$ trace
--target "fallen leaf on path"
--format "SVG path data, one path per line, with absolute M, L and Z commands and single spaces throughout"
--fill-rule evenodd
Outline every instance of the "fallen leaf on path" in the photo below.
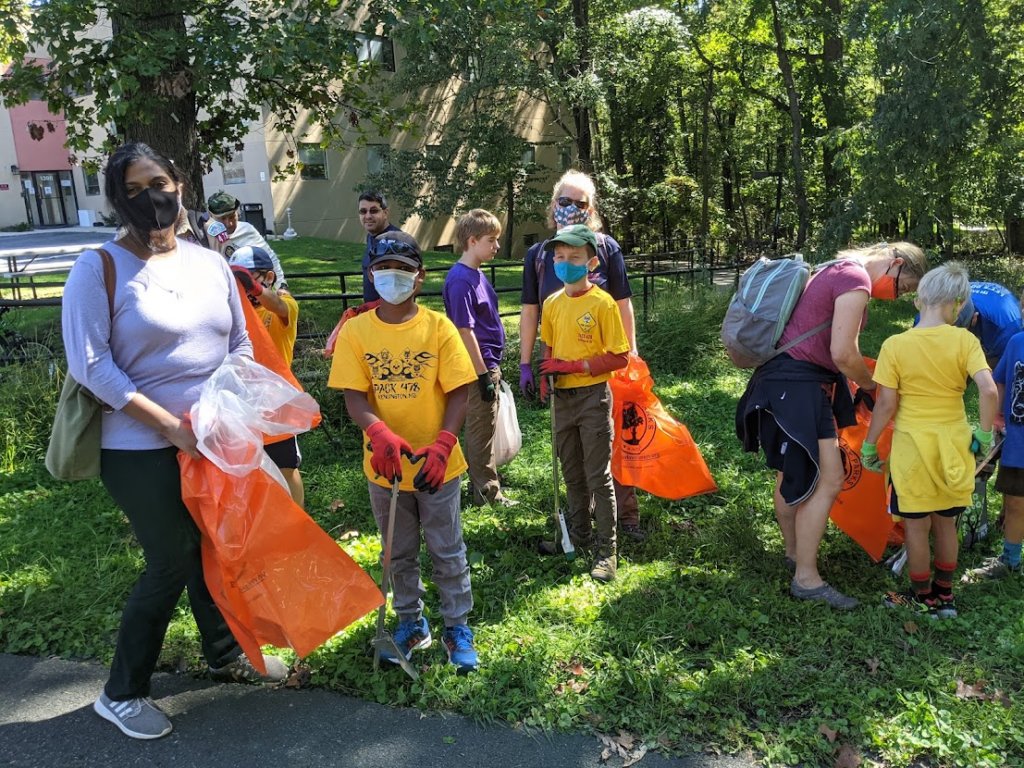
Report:
M 331 502 L 330 507 L 330 511 L 337 511 L 338 509 L 342 509 L 346 506 L 344 500 L 336 499 Z
M 311 680 L 311 671 L 308 666 L 297 663 L 283 685 L 284 688 L 299 689 L 308 686 Z
M 638 748 L 632 752 L 631 756 L 623 761 L 623 768 L 627 768 L 639 762 L 645 755 L 647 751 L 647 746 L 644 744 L 640 744 Z
M 338 537 L 337 541 L 346 541 L 355 539 L 359 537 L 360 533 L 358 530 L 350 530 L 345 532 Z
M 865 663 L 868 669 L 868 673 L 871 675 L 875 675 L 880 665 L 880 660 L 876 658 L 872 657 L 873 658 L 867 659 Z

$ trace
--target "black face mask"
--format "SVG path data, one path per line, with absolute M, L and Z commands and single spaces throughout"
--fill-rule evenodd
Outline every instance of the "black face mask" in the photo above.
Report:
M 164 230 L 174 225 L 177 220 L 180 206 L 177 192 L 168 192 L 151 188 L 147 188 L 135 196 L 124 201 L 122 214 L 126 224 L 142 232 L 149 233 L 156 230 Z

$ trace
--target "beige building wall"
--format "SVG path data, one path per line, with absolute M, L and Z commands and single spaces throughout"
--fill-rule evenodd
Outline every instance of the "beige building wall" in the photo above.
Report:
M 5 108 L 0 110 L 0 227 L 13 227 L 27 222 L 25 203 L 21 191 L 20 175 L 16 172 L 12 173 L 12 166 L 17 168 L 17 157 L 15 149 L 13 130 L 9 112 Z

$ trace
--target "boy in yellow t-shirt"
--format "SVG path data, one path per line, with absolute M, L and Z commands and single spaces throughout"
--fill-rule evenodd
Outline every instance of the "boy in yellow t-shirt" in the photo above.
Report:
M 338 334 L 328 386 L 343 390 L 349 416 L 365 432 L 363 469 L 368 479 L 370 502 L 382 536 L 387 528 L 392 480 L 400 480 L 392 546 L 393 606 L 400 622 L 392 637 L 405 658 L 432 643 L 429 625 L 422 613 L 425 590 L 420 574 L 419 545 L 421 530 L 433 567 L 433 580 L 439 591 L 445 628 L 442 639 L 450 660 L 460 674 L 476 669 L 478 661 L 467 619 L 473 604 L 468 564 L 460 519 L 460 479 L 467 466 L 456 437 L 465 417 L 468 389 L 478 379 L 457 329 L 444 315 L 414 303 L 425 276 L 419 246 L 412 237 L 398 230 L 379 234 L 372 245 L 368 274 L 382 301 L 377 308 L 346 321 Z M 381 651 L 381 658 L 398 663 L 391 652 Z
M 297 333 L 298 304 L 292 295 L 284 288 L 274 289 L 277 279 L 272 258 L 265 249 L 255 246 L 244 246 L 234 251 L 229 260 L 230 267 L 287 366 L 291 366 Z M 304 487 L 300 472 L 301 456 L 296 436 L 265 445 L 265 451 L 280 470 L 288 485 L 291 496 L 298 506 L 304 507 Z
M 870 426 L 862 450 L 862 464 L 869 470 L 882 471 L 875 443 L 885 425 L 895 416 L 892 445 L 888 466 L 892 488 L 889 509 L 904 520 L 910 592 L 890 592 L 883 597 L 886 606 L 908 608 L 933 618 L 951 618 L 958 615 L 951 587 L 958 556 L 956 517 L 971 503 L 974 483 L 975 456 L 986 454 L 992 442 L 992 427 L 997 408 L 997 389 L 979 340 L 967 330 L 951 326 L 971 291 L 966 269 L 954 261 L 927 272 L 919 284 L 916 303 L 921 315 L 918 326 L 887 339 L 882 346 L 873 377 L 878 385 Z M 963 395 L 968 377 L 973 378 L 979 390 L 980 427 L 972 431 L 966 417 Z M 931 569 L 930 533 L 935 542 L 934 581 Z
M 547 348 L 539 369 L 542 375 L 557 375 L 554 391 L 547 395 L 555 399 L 555 432 L 557 451 L 565 479 L 569 509 L 566 522 L 573 545 L 587 549 L 591 544 L 590 498 L 594 499 L 594 518 L 596 522 L 595 562 L 590 575 L 603 583 L 614 580 L 617 568 L 616 535 L 616 506 L 610 464 L 612 440 L 612 403 L 608 382 L 611 372 L 627 365 L 630 347 L 615 300 L 589 282 L 588 273 L 597 266 L 597 243 L 594 231 L 585 225 L 573 225 L 560 230 L 546 244 L 553 252 L 554 271 L 565 287 L 544 301 L 540 334 Z M 543 541 L 541 552 L 555 552 L 555 545 Z

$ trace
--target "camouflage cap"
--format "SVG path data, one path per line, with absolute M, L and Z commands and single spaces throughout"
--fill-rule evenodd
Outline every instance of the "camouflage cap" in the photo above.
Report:
M 207 201 L 207 207 L 210 213 L 214 215 L 222 215 L 230 213 L 238 209 L 240 205 L 239 201 L 233 196 L 223 191 L 219 191 L 209 197 Z

